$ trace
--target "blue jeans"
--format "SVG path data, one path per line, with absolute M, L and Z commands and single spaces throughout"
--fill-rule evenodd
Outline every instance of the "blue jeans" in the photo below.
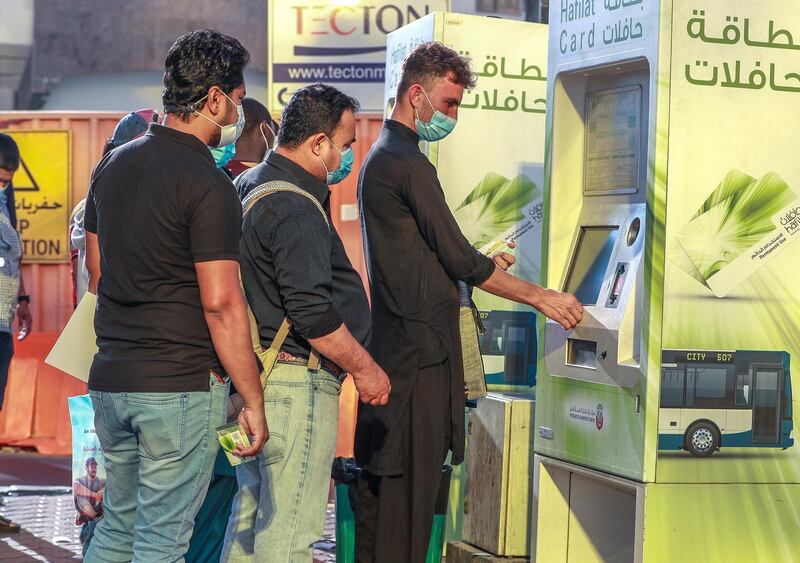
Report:
M 216 428 L 225 423 L 226 407 L 229 386 L 211 375 L 209 392 L 155 393 L 124 393 L 90 392 L 95 414 L 95 427 L 105 458 L 106 487 L 103 501 L 104 515 L 97 526 L 84 562 L 135 562 L 148 563 L 184 561 L 194 522 L 209 483 L 218 446 Z
M 271 436 L 257 460 L 237 466 L 238 491 L 234 500 L 222 555 L 222 562 L 287 563 L 312 562 L 311 544 L 322 537 L 333 461 L 338 433 L 338 398 L 341 387 L 336 377 L 324 370 L 314 373 L 305 367 L 278 363 L 271 373 L 265 391 L 265 410 Z

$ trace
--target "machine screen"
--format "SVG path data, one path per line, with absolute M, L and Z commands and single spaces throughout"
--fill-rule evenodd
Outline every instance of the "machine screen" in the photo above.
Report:
M 595 305 L 597 301 L 611 255 L 618 236 L 619 229 L 617 225 L 612 227 L 582 227 L 581 232 L 567 279 L 565 291 L 574 294 L 583 305 Z

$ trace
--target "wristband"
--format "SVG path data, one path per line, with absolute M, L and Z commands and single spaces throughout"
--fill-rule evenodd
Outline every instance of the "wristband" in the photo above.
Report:
M 18 303 L 20 303 L 24 302 L 30 304 L 30 296 L 28 295 L 18 295 Z

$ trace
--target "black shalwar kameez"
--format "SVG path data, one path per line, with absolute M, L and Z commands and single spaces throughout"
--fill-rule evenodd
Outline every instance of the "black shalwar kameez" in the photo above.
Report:
M 419 148 L 419 135 L 399 122 L 388 120 L 366 159 L 358 183 L 371 292 L 373 332 L 369 350 L 391 379 L 392 391 L 387 406 L 360 405 L 356 435 L 356 460 L 363 469 L 356 512 L 356 549 L 358 562 L 395 563 L 421 563 L 425 559 L 441 472 L 448 450 L 452 452 L 452 463 L 459 464 L 464 457 L 464 383 L 459 333 L 458 279 L 474 286 L 485 282 L 494 270 L 494 262 L 474 249 L 461 232 L 447 204 L 434 167 Z

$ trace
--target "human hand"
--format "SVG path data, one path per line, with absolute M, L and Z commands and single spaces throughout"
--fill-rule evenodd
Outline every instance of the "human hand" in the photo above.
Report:
M 17 339 L 21 341 L 27 338 L 31 332 L 32 322 L 32 317 L 29 304 L 24 301 L 19 303 L 17 307 L 18 329 L 18 334 Z
M 352 374 L 355 386 L 359 394 L 360 400 L 363 403 L 375 406 L 384 405 L 388 402 L 388 398 L 391 391 L 391 385 L 387 375 L 380 366 L 373 362 L 371 367 L 366 371 Z
M 498 267 L 504 271 L 506 271 L 516 262 L 516 258 L 512 255 L 508 253 L 504 252 L 499 252 L 491 256 L 493 260 Z M 512 240 L 507 242 L 508 249 L 514 249 L 516 245 L 515 241 Z
M 548 289 L 544 289 L 541 297 L 535 308 L 547 317 L 559 323 L 566 329 L 572 329 L 581 321 L 583 313 L 583 307 L 575 297 L 571 294 Z
M 262 403 L 254 408 L 251 408 L 245 405 L 242 409 L 238 417 L 238 421 L 247 435 L 251 436 L 251 447 L 245 448 L 238 444 L 234 453 L 241 457 L 248 457 L 258 455 L 269 438 L 269 432 Z

